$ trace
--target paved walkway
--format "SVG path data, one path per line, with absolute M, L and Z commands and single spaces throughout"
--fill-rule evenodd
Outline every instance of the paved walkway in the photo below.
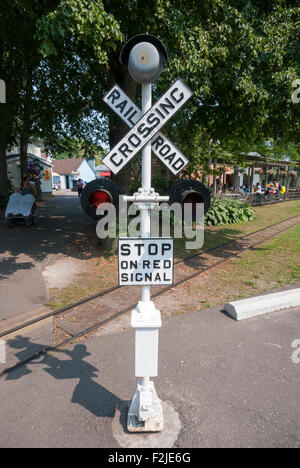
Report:
M 24 225 L 18 225 L 13 230 L 9 230 L 3 213 L 0 217 L 0 295 L 1 305 L 0 320 L 7 319 L 31 310 L 45 303 L 48 297 L 46 283 L 42 273 L 46 266 L 50 265 L 66 254 L 73 258 L 80 258 L 71 247 L 72 243 L 83 233 L 91 229 L 95 230 L 95 226 L 82 210 L 76 193 L 70 192 L 59 192 L 53 197 L 47 201 L 39 204 L 36 214 L 37 225 L 27 229 Z
M 154 382 L 160 398 L 173 406 L 179 416 L 181 429 L 173 447 L 300 447 L 300 407 L 299 403 L 300 365 L 292 362 L 292 354 L 297 351 L 292 345 L 296 339 L 300 340 L 299 308 L 277 312 L 236 323 L 217 309 L 212 309 L 164 319 L 160 333 L 159 376 Z M 6 404 L 0 404 L 0 447 L 119 447 L 122 442 L 114 431 L 115 420 L 120 417 L 119 410 L 133 395 L 136 383 L 133 366 L 134 358 L 134 334 L 131 330 L 111 334 L 95 336 L 78 344 L 27 364 L 0 378 L 0 400 Z M 26 342 L 20 343 L 13 344 L 18 348 L 20 361 L 26 351 Z M 141 443 L 148 436 L 139 435 Z

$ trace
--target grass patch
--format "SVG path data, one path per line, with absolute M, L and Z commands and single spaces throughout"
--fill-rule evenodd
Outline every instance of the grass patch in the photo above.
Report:
M 293 285 L 300 284 L 300 224 L 288 231 L 246 253 L 242 256 L 231 261 L 220 268 L 216 272 L 212 272 L 207 281 L 202 287 L 205 291 L 205 296 L 211 305 L 230 302 L 245 297 L 260 294 L 274 289 L 278 289 Z M 193 292 L 199 294 L 199 286 Z
M 209 249 L 242 236 L 276 223 L 280 222 L 293 216 L 300 215 L 300 200 L 295 200 L 295 201 L 280 203 L 281 204 L 268 205 L 254 208 L 255 214 L 255 219 L 250 222 L 237 223 L 232 225 L 212 226 L 205 226 L 204 237 L 204 244 L 202 249 L 198 251 Z M 181 259 L 189 255 L 197 253 L 197 250 L 185 250 L 185 239 L 175 239 L 175 250 L 176 258 Z
M 99 251 L 99 255 L 89 260 L 89 272 L 79 272 L 76 280 L 67 287 L 62 289 L 50 289 L 50 298 L 46 305 L 55 310 L 101 291 L 117 284 L 118 280 L 118 274 L 117 255 L 110 252 L 103 252 L 101 256 Z M 205 227 L 205 242 L 202 250 L 214 247 L 239 237 L 296 215 L 300 215 L 300 200 L 260 207 L 255 208 L 255 221 L 223 226 L 213 226 Z M 255 292 L 263 290 L 259 287 L 267 281 L 269 287 L 269 273 L 265 271 L 267 253 L 259 248 L 235 261 L 243 261 L 243 267 L 246 274 L 239 284 L 240 292 L 246 295 L 252 295 L 255 288 Z M 279 287 L 299 281 L 299 263 L 297 267 L 296 259 L 292 262 L 294 266 L 292 270 L 286 246 L 276 244 L 276 254 L 273 259 L 273 270 L 289 268 L 288 279 L 283 272 L 282 276 L 276 273 L 274 284 Z M 185 251 L 185 239 L 175 239 L 175 259 L 181 259 L 192 254 L 196 254 L 198 250 Z M 221 296 L 229 285 L 227 273 L 218 279 L 223 283 Z M 214 305 L 215 301 L 205 293 L 207 304 Z M 264 245 L 272 245 L 276 240 Z M 299 258 L 300 247 L 298 246 L 298 256 Z M 209 307 L 205 303 L 202 308 Z M 293 243 L 298 245 L 295 238 Z M 255 255 L 252 260 L 251 254 Z M 95 235 L 93 231 L 91 235 Z

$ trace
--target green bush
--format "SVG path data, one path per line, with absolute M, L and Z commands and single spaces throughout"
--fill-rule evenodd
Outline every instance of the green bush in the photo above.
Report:
M 153 176 L 152 181 L 152 186 L 155 190 L 157 192 L 161 195 L 167 195 L 169 187 L 172 182 L 173 181 L 168 181 L 166 175 L 162 174 L 160 170 Z
M 141 186 L 141 180 L 139 179 L 134 181 L 130 184 L 129 191 L 130 195 L 132 195 L 138 191 L 138 188 L 142 187 Z
M 230 200 L 225 198 L 223 199 L 217 199 L 210 208 L 205 217 L 205 224 L 210 226 L 213 225 L 231 224 L 236 223 L 249 221 L 253 220 L 255 215 L 253 208 L 250 204 L 243 202 L 239 200 Z
M 160 170 L 152 177 L 151 184 L 155 191 L 159 193 L 161 195 L 167 195 L 169 187 L 172 183 L 172 181 L 168 181 L 166 176 L 162 174 Z M 136 192 L 139 190 L 137 189 L 141 187 L 141 182 L 140 177 L 139 179 L 132 182 L 129 189 L 131 195 Z

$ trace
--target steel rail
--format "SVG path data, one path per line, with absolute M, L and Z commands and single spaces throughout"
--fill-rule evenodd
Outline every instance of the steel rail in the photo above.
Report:
M 82 299 L 73 303 L 67 305 L 61 308 L 54 311 L 49 312 L 26 322 L 13 328 L 0 333 L 0 338 L 18 331 L 29 326 L 51 317 L 54 317 L 69 311 L 75 308 L 80 305 L 87 303 L 95 299 L 110 293 L 117 290 L 121 288 L 121 286 L 116 285 L 112 287 Z M 185 258 L 174 263 L 174 265 L 178 265 L 192 259 L 204 254 L 209 253 L 224 247 L 228 245 L 255 234 L 265 231 L 278 225 L 282 224 L 298 217 L 300 217 L 300 215 L 297 215 L 286 219 L 252 232 L 246 234 L 218 245 L 189 256 L 185 257 Z M 207 269 L 211 269 L 210 265 Z M 217 266 L 217 263 L 212 266 Z M 174 284 L 169 287 L 174 287 Z M 157 297 L 154 295 L 150 297 Z

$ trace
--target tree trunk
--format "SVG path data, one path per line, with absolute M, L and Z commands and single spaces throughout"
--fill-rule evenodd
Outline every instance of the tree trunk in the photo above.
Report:
M 31 133 L 32 109 L 33 82 L 33 67 L 29 62 L 27 66 L 26 81 L 26 91 L 24 103 L 23 122 L 20 138 L 20 159 L 21 175 L 22 177 L 26 174 L 28 162 L 27 152 L 28 148 L 30 133 Z
M 27 170 L 28 163 L 28 159 L 27 155 L 29 140 L 28 136 L 21 135 L 20 138 L 20 161 L 21 177 L 22 177 L 26 174 Z
M 6 152 L 5 148 L 0 147 L 0 197 L 3 198 L 1 197 L 7 198 L 8 194 L 8 180 L 7 169 Z
M 8 175 L 7 171 L 6 150 L 6 146 L 7 134 L 10 129 L 10 127 L 7 121 L 7 112 L 8 106 L 7 101 L 7 97 L 6 95 L 5 103 L 0 103 L 0 197 L 6 198 L 8 195 Z M 0 40 L 0 77 L 3 78 L 5 77 L 5 73 L 3 61 L 4 51 L 4 42 Z M 5 93 L 7 95 L 7 88 Z M 10 55 L 9 57 L 9 63 L 10 61 Z

